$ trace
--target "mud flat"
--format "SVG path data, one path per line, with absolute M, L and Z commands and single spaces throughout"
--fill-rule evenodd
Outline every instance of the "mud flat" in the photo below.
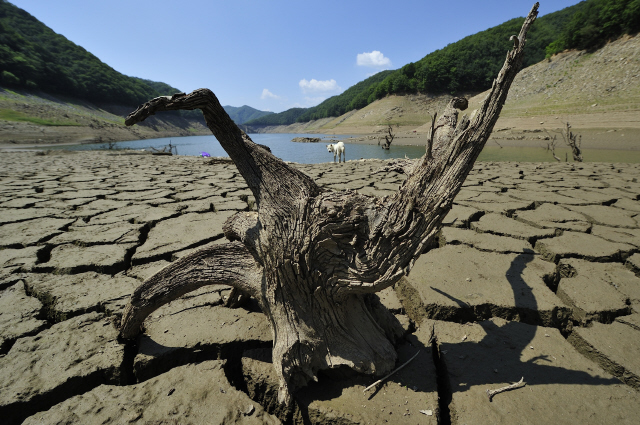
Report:
M 158 270 L 198 247 L 223 242 L 222 225 L 233 212 L 255 208 L 254 198 L 230 160 L 142 155 L 121 151 L 36 154 L 24 152 L 0 154 L 0 416 L 6 424 L 109 423 L 229 423 L 444 424 L 483 423 L 514 424 L 636 423 L 640 412 L 640 166 L 628 164 L 477 163 L 457 198 L 436 246 L 420 258 L 409 276 L 379 294 L 382 303 L 397 316 L 407 329 L 406 340 L 398 346 L 399 364 L 420 352 L 407 367 L 374 390 L 361 391 L 377 379 L 344 370 L 332 371 L 298 393 L 288 409 L 277 404 L 277 383 L 270 358 L 271 331 L 255 303 L 236 310 L 222 307 L 228 288 L 214 285 L 184 296 L 151 314 L 138 341 L 120 342 L 112 322 L 122 310 L 134 288 Z M 367 160 L 336 164 L 296 165 L 326 187 L 383 197 L 391 194 L 405 179 L 400 173 L 375 173 L 383 162 Z M 527 385 L 489 397 L 486 392 L 521 380 Z

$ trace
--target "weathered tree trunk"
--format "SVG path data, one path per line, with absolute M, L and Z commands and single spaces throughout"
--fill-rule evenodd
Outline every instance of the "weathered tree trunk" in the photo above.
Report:
M 158 307 L 204 285 L 221 283 L 233 286 L 238 292 L 256 298 L 270 322 L 273 335 L 273 362 L 280 380 L 279 400 L 289 402 L 292 391 L 315 379 L 319 370 L 346 365 L 360 372 L 379 375 L 391 371 L 397 358 L 392 341 L 401 332 L 392 315 L 369 295 L 392 285 L 409 272 L 413 264 L 435 237 L 458 192 L 493 129 L 511 84 L 521 65 L 526 34 L 537 15 L 537 2 L 530 13 L 489 94 L 472 122 L 465 116 L 459 123 L 457 108 L 466 108 L 467 100 L 454 98 L 436 124 L 431 154 L 405 166 L 412 172 L 396 194 L 382 199 L 359 194 L 353 191 L 337 192 L 320 189 L 311 178 L 286 164 L 255 143 L 234 124 L 211 91 L 206 89 L 154 99 L 141 106 L 127 117 L 126 124 L 132 126 L 158 111 L 201 108 L 208 126 L 236 165 L 255 197 L 258 211 L 238 213 L 225 224 L 224 231 L 229 243 L 204 248 L 169 265 L 136 289 L 121 320 L 121 337 L 131 338 L 137 335 L 145 318 Z

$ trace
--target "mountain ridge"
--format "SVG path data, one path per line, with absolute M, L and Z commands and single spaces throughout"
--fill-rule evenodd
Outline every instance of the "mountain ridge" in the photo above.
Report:
M 94 55 L 51 29 L 30 14 L 5 0 L 0 0 L 0 82 L 2 86 L 69 96 L 93 102 L 121 104 L 134 107 L 154 97 L 173 94 L 181 91 L 167 84 L 124 75 L 103 62 Z
M 266 111 L 261 111 L 247 105 L 244 105 L 240 107 L 228 106 L 223 106 L 223 108 L 234 122 L 238 125 L 243 124 L 248 121 L 272 114 L 274 112 Z
M 167 84 L 121 74 L 82 47 L 75 44 L 62 35 L 58 34 L 27 12 L 4 0 L 0 0 L 0 129 L 0 141 L 12 143 L 106 142 L 151 138 L 206 134 L 202 115 L 196 111 L 174 111 L 157 116 L 134 129 L 124 126 L 124 117 L 140 104 L 154 97 L 173 94 L 181 91 Z

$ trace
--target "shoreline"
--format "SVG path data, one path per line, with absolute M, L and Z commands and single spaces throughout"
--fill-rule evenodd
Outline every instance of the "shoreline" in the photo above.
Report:
M 591 128 L 589 129 L 573 129 L 573 131 L 582 136 L 583 147 L 589 149 L 632 150 L 640 150 L 640 128 L 609 129 L 603 128 Z M 525 130 L 496 128 L 487 141 L 487 145 L 494 144 L 509 147 L 535 147 L 544 146 L 547 142 L 544 138 L 547 134 L 541 130 L 532 132 Z M 0 141 L 0 150 L 12 150 L 83 145 L 97 145 L 110 143 L 103 141 L 88 140 L 80 143 L 72 141 L 52 142 L 27 142 L 21 143 L 17 142 L 9 143 Z M 271 133 L 275 134 L 299 134 L 316 135 L 320 134 L 340 136 L 346 135 L 351 136 L 340 140 L 348 143 L 374 145 L 378 144 L 378 134 L 370 132 L 326 133 L 312 132 L 308 133 Z M 426 146 L 428 135 L 410 131 L 401 128 L 396 134 L 392 145 L 411 146 Z M 562 137 L 558 137 L 557 145 L 562 146 Z M 193 136 L 169 136 L 173 138 L 191 137 Z M 131 140 L 122 140 L 112 143 L 135 141 Z M 560 135 L 555 132 L 548 132 L 549 135 Z M 264 134 L 262 133 L 248 133 L 251 134 Z M 319 143 L 325 143 L 324 139 Z
M 556 136 L 556 149 L 566 148 L 557 128 L 547 129 L 540 117 L 533 119 L 519 118 L 505 118 L 498 121 L 486 145 L 488 147 L 546 148 L 552 137 Z M 623 151 L 640 152 L 640 122 L 614 122 L 610 124 L 626 124 L 615 126 L 605 125 L 601 122 L 594 122 L 591 128 L 583 127 L 585 119 L 574 121 L 576 125 L 572 125 L 572 131 L 582 136 L 582 149 L 591 150 Z M 103 145 L 133 140 L 120 140 L 116 142 L 112 140 L 100 141 L 85 138 L 78 141 L 26 141 L 22 143 L 18 141 L 8 142 L 0 140 L 0 152 L 34 151 L 65 146 L 86 145 Z M 316 130 L 305 133 L 311 136 L 321 134 L 328 138 L 319 143 L 328 142 L 331 136 L 350 136 L 340 139 L 348 144 L 377 145 L 380 132 L 365 131 L 361 128 L 348 128 L 344 131 L 328 130 L 322 133 Z M 426 127 L 403 126 L 394 129 L 395 137 L 391 146 L 426 146 L 428 138 Z M 554 120 L 555 127 L 562 121 Z M 301 133 L 280 133 L 284 134 L 303 134 Z M 176 138 L 192 136 L 172 136 Z

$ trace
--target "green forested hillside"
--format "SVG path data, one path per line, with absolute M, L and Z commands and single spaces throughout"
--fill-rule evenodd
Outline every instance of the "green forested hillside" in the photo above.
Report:
M 371 89 L 388 75 L 393 73 L 393 71 L 382 71 L 354 85 L 341 94 L 330 98 L 315 107 L 309 108 L 293 108 L 275 115 L 252 120 L 247 122 L 248 125 L 287 125 L 297 121 L 303 122 L 331 116 L 338 116 L 349 110 L 359 109 L 367 105 L 366 100 L 370 94 Z
M 514 18 L 500 25 L 464 38 L 426 56 L 418 62 L 407 64 L 376 87 L 372 101 L 390 94 L 406 92 L 453 93 L 468 91 L 481 91 L 490 87 L 504 61 L 507 51 L 514 45 L 509 39 L 511 35 L 518 34 L 525 18 Z M 536 21 L 528 35 L 523 68 L 545 59 L 545 47 L 558 38 L 565 23 L 583 4 L 579 4 L 545 16 Z
M 334 116 L 339 116 L 350 110 L 362 108 L 368 104 L 367 100 L 379 82 L 383 81 L 386 77 L 393 73 L 393 71 L 382 71 L 354 85 L 341 94 L 330 98 L 313 108 L 309 108 L 306 112 L 297 119 L 298 122 L 305 122 L 317 119 Z
M 434 51 L 415 63 L 410 63 L 395 71 L 386 71 L 357 84 L 340 95 L 332 97 L 300 114 L 296 121 L 302 122 L 339 115 L 354 109 L 359 109 L 390 94 L 427 93 L 433 94 L 469 92 L 479 92 L 488 89 L 503 63 L 506 53 L 512 45 L 508 37 L 519 32 L 524 18 L 515 18 L 500 25 L 464 38 L 441 49 Z M 627 33 L 634 33 L 640 31 L 640 0 L 588 0 L 537 19 L 528 36 L 524 67 L 532 65 L 565 48 L 596 49 L 606 42 Z M 285 120 L 285 115 L 292 118 L 288 111 L 270 117 L 271 121 L 289 124 L 295 122 Z M 248 124 L 269 125 L 259 119 Z
M 224 109 L 233 121 L 237 124 L 244 124 L 245 122 L 260 118 L 264 116 L 273 114 L 273 112 L 261 111 L 246 105 L 241 106 L 243 107 L 223 106 Z
M 164 83 L 159 83 L 123 75 L 99 60 L 97 57 L 52 30 L 25 11 L 4 0 L 0 0 L 0 85 L 62 94 L 95 102 L 135 106 L 154 97 L 176 93 L 178 90 Z
M 608 41 L 615 39 L 624 34 L 633 34 L 640 31 L 640 0 L 591 0 L 582 3 L 583 7 L 570 17 L 557 40 L 550 44 L 546 51 L 548 56 L 566 49 L 593 50 L 601 47 Z
M 275 114 L 271 114 L 263 117 L 246 122 L 245 124 L 250 125 L 287 125 L 293 123 L 303 114 L 309 110 L 305 108 L 292 108 L 283 112 Z

